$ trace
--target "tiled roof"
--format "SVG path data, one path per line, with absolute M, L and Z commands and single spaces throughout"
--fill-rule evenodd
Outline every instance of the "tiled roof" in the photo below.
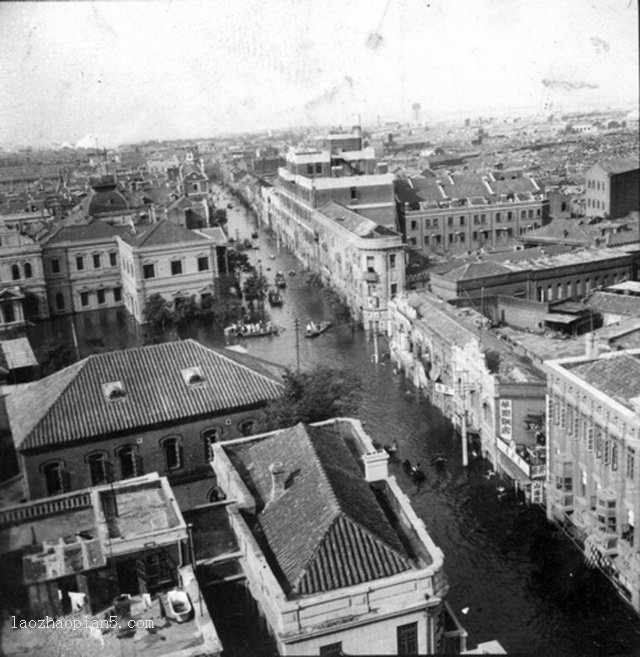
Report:
M 192 340 L 181 341 L 92 355 L 46 378 L 28 385 L 23 392 L 9 396 L 7 408 L 15 444 L 21 450 L 57 445 L 96 438 L 113 433 L 132 431 L 139 427 L 178 421 L 262 403 L 281 394 L 281 384 L 260 365 L 255 368 L 240 363 L 223 352 L 205 347 Z M 102 385 L 121 381 L 125 392 L 124 397 L 108 402 Z M 191 386 L 184 381 L 181 370 L 198 366 L 204 383 Z
M 613 174 L 618 174 L 638 170 L 640 167 L 640 163 L 638 159 L 628 158 L 614 158 L 597 163 L 604 171 Z
M 72 241 L 77 242 L 82 241 L 113 238 L 117 235 L 122 233 L 128 228 L 122 227 L 116 227 L 106 223 L 98 219 L 94 219 L 90 222 L 85 224 L 76 224 L 62 227 L 53 234 L 47 241 L 48 244 L 53 244 L 61 242 Z
M 596 291 L 587 300 L 586 305 L 593 310 L 602 313 L 608 313 L 624 315 L 640 315 L 640 297 L 615 293 Z
M 456 281 L 463 280 L 469 280 L 481 277 L 491 276 L 504 274 L 512 272 L 511 268 L 496 262 L 488 261 L 468 263 L 443 275 L 443 278 Z
M 308 427 L 300 425 L 280 431 L 259 441 L 226 448 L 236 466 L 258 502 L 258 519 L 268 553 L 272 554 L 284 579 L 283 583 L 288 594 L 299 595 L 318 593 L 393 575 L 412 568 L 410 559 L 343 439 L 335 430 L 324 427 Z M 270 463 L 283 462 L 286 475 L 285 492 L 277 499 L 269 502 L 271 487 Z
M 201 234 L 182 227 L 167 220 L 162 220 L 135 233 L 131 232 L 122 235 L 123 239 L 133 246 L 138 247 L 156 246 L 206 240 L 207 238 Z
M 604 394 L 629 408 L 633 409 L 630 399 L 640 396 L 640 359 L 625 353 L 615 354 L 613 356 L 599 359 L 571 367 L 571 372 Z

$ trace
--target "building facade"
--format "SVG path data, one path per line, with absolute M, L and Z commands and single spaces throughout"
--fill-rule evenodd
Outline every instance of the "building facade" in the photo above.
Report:
M 237 357 L 204 347 L 192 340 L 176 342 L 93 355 L 11 394 L 6 401 L 8 418 L 28 499 L 35 499 L 140 475 L 146 472 L 158 472 L 170 479 L 178 498 L 186 504 L 206 503 L 215 487 L 209 464 L 213 442 L 254 433 L 261 407 L 280 394 L 281 384 L 274 374 L 254 359 Z
M 547 424 L 549 475 L 547 481 L 547 516 L 562 525 L 580 542 L 589 564 L 599 566 L 614 584 L 622 597 L 640 614 L 640 533 L 634 529 L 640 514 L 639 481 L 640 423 L 640 349 L 601 354 L 589 353 L 583 356 L 550 361 L 545 364 L 548 378 L 547 403 Z
M 140 324 L 144 321 L 143 312 L 147 298 L 158 293 L 175 308 L 192 297 L 201 305 L 205 305 L 217 298 L 220 267 L 219 258 L 225 257 L 220 248 L 226 246 L 226 237 L 220 228 L 213 233 L 211 228 L 206 233 L 176 225 L 167 220 L 162 220 L 141 230 L 119 234 L 117 244 L 121 268 L 123 302 L 127 309 Z
M 585 191 L 586 203 L 586 216 L 613 219 L 623 217 L 632 211 L 640 209 L 640 166 L 637 160 L 625 160 L 617 159 L 597 163 L 587 171 Z
M 483 175 L 464 172 L 437 175 L 427 169 L 422 175 L 396 179 L 395 188 L 400 222 L 403 226 L 407 243 L 426 254 L 443 255 L 485 249 L 503 248 L 515 243 L 520 235 L 545 225 L 549 220 L 549 204 L 540 188 L 532 177 L 522 176 L 516 179 L 498 180 L 491 174 Z
M 443 568 L 444 558 L 393 478 L 388 475 L 386 452 L 377 451 L 356 420 L 339 419 L 308 426 L 303 425 L 215 447 L 214 469 L 227 498 L 229 518 L 240 549 L 248 590 L 256 601 L 281 655 L 398 654 L 459 653 L 465 646 L 466 632 L 457 624 L 446 604 L 447 586 Z

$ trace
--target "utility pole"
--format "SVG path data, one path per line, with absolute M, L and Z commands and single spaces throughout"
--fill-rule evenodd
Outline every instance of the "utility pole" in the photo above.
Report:
M 374 321 L 372 326 L 373 330 L 374 353 L 373 360 L 374 364 L 378 364 L 379 360 L 378 347 L 378 322 Z
M 295 339 L 296 359 L 296 370 L 298 374 L 300 371 L 299 344 L 299 336 L 300 322 L 297 316 L 294 320 Z

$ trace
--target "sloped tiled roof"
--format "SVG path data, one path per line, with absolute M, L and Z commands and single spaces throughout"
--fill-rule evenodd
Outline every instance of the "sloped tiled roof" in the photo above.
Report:
M 640 297 L 636 296 L 600 291 L 596 291 L 586 300 L 586 305 L 593 310 L 602 313 L 608 313 L 624 315 L 640 315 Z
M 98 219 L 94 219 L 88 223 L 64 226 L 51 235 L 47 241 L 47 244 L 52 244 L 69 241 L 76 242 L 114 238 L 117 234 L 122 234 L 129 228 L 121 226 L 117 227 L 106 223 Z
M 456 281 L 503 274 L 511 272 L 512 268 L 497 262 L 487 261 L 475 262 L 465 264 L 444 274 L 443 278 Z
M 289 594 L 302 595 L 318 593 L 397 574 L 413 567 L 405 550 L 343 439 L 335 430 L 323 427 L 308 427 L 300 425 L 280 431 L 260 441 L 226 448 L 233 461 L 258 502 L 258 519 L 266 545 L 284 579 L 283 585 Z M 269 501 L 271 486 L 270 463 L 283 462 L 286 474 L 285 492 L 277 500 Z
M 255 405 L 281 395 L 282 386 L 260 363 L 255 368 L 240 363 L 223 352 L 205 347 L 192 339 L 94 355 L 88 357 L 44 379 L 30 384 L 21 392 L 7 398 L 7 411 L 16 448 L 23 450 L 58 445 L 97 438 L 113 433 L 132 431 L 138 428 Z M 113 401 L 106 400 L 102 385 L 121 381 L 126 393 L 124 397 Z M 190 386 L 183 379 L 181 370 L 199 366 L 203 380 L 202 385 Z
M 124 240 L 133 246 L 138 247 L 157 246 L 182 243 L 196 241 L 205 241 L 208 239 L 203 235 L 173 223 L 167 220 L 162 220 L 135 233 L 129 232 L 122 236 Z
M 640 396 L 640 361 L 635 357 L 628 354 L 622 353 L 612 357 L 599 359 L 571 367 L 571 372 L 601 392 L 629 408 L 633 409 L 630 399 Z
M 639 159 L 629 158 L 614 158 L 597 163 L 601 168 L 608 173 L 613 174 L 618 174 L 638 170 L 640 166 L 640 162 Z

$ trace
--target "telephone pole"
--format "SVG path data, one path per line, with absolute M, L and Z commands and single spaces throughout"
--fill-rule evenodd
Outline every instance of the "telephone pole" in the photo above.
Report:
M 296 359 L 296 370 L 298 374 L 300 371 L 299 344 L 299 336 L 300 322 L 297 316 L 294 320 L 295 339 Z

